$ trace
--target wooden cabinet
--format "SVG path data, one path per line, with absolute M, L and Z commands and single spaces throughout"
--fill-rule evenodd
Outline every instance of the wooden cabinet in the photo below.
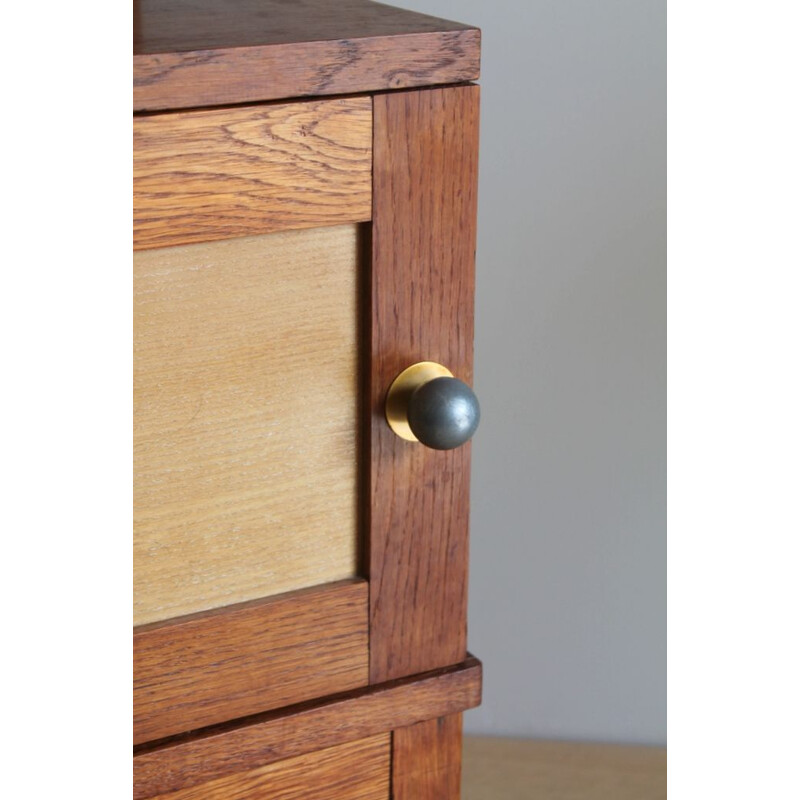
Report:
M 362 0 L 281 2 L 277 0 L 145 0 L 134 4 L 134 796 L 138 798 L 456 798 L 459 792 L 461 712 L 480 703 L 481 665 L 466 650 L 466 624 L 470 443 L 444 452 L 398 438 L 383 414 L 387 390 L 401 370 L 418 361 L 436 361 L 471 383 L 479 88 L 479 30 Z

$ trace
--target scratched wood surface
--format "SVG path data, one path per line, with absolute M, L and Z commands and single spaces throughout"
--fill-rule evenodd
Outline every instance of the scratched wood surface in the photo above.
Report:
M 137 748 L 134 753 L 134 800 L 202 783 L 264 764 L 391 730 L 415 725 L 420 722 L 459 713 L 480 703 L 482 671 L 480 661 L 470 656 L 461 664 L 428 673 L 359 689 L 296 706 L 251 717 L 245 720 Z
M 318 227 L 370 220 L 371 212 L 371 167 L 372 108 L 370 97 L 361 97 L 228 109 L 161 114 L 134 118 L 134 249 L 139 249 L 186 244 L 293 229 Z
M 352 225 L 137 252 L 134 257 L 134 624 L 138 625 L 353 577 L 358 571 L 356 434 L 358 398 L 357 353 L 357 281 L 360 229 Z
M 134 629 L 134 744 L 167 736 L 362 686 L 368 682 L 368 647 L 367 630 L 368 586 L 364 580 L 357 579 L 321 586 L 145 626 Z
M 211 782 L 156 796 L 162 800 L 271 800 L 363 800 L 389 800 L 390 776 L 390 735 L 386 733 L 371 738 L 347 743 L 221 778 Z
M 378 95 L 374 100 L 374 172 L 372 246 L 372 346 L 370 403 L 371 437 L 369 570 L 370 588 L 370 681 L 377 682 L 462 661 L 466 651 L 466 634 L 470 443 L 451 451 L 436 451 L 398 438 L 385 423 L 384 410 L 386 389 L 406 366 L 428 359 L 445 365 L 459 378 L 471 384 L 472 372 L 479 86 L 465 86 Z
M 206 106 L 309 96 L 356 93 L 475 80 L 480 73 L 480 31 L 472 27 L 365 0 L 225 0 L 192 0 L 191 5 L 179 0 L 134 0 L 133 111 Z

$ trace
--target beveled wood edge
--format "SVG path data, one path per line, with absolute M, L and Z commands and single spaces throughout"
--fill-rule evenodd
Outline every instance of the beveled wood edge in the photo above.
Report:
M 161 111 L 335 95 L 363 94 L 398 89 L 411 89 L 477 80 L 480 76 L 481 29 L 462 26 L 458 29 L 332 40 L 133 55 L 133 112 Z
M 133 628 L 134 673 L 133 698 L 135 745 L 270 709 L 278 708 L 366 685 L 368 676 L 368 634 L 367 629 L 368 583 L 356 577 Z
M 367 687 L 319 700 L 235 721 L 194 733 L 134 748 L 134 800 L 140 800 L 305 753 L 461 712 L 481 704 L 482 666 L 478 659 L 469 654 L 464 662 L 447 668 Z

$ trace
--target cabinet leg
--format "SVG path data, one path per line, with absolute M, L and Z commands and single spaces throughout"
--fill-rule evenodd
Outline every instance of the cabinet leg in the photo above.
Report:
M 460 800 L 460 790 L 462 741 L 462 714 L 458 713 L 395 730 L 393 734 L 392 753 L 392 800 Z

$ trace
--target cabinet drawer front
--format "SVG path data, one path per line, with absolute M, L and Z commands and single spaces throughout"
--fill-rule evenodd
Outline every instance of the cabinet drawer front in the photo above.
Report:
M 262 800 L 389 800 L 390 766 L 390 733 L 314 752 L 222 778 L 206 783 L 158 796 L 159 800 Z
M 143 116 L 134 119 L 134 249 L 140 249 L 200 242 L 286 230 L 368 221 L 371 217 L 372 130 L 372 103 L 370 97 L 361 97 Z
M 134 258 L 134 623 L 138 625 L 352 577 L 357 573 L 356 489 L 357 369 L 357 278 L 361 231 L 357 225 L 348 225 L 138 252 Z

